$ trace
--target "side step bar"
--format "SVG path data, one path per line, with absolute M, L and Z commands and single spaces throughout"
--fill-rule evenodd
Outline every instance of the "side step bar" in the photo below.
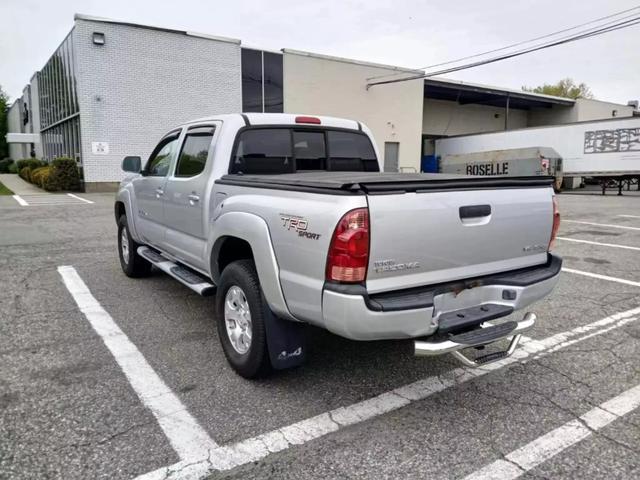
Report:
M 156 267 L 161 270 L 200 295 L 205 296 L 209 296 L 215 293 L 217 287 L 204 277 L 168 259 L 161 254 L 145 246 L 142 246 L 137 248 L 137 253 Z
M 433 356 L 446 353 L 450 353 L 465 365 L 471 367 L 477 367 L 503 359 L 512 355 L 517 347 L 523 333 L 533 327 L 537 318 L 534 313 L 528 312 L 520 322 L 511 321 L 496 325 L 478 329 L 452 336 L 440 342 L 415 340 L 415 356 Z M 508 337 L 512 337 L 509 347 L 503 351 L 495 352 L 473 359 L 467 357 L 461 353 L 462 349 L 483 346 Z

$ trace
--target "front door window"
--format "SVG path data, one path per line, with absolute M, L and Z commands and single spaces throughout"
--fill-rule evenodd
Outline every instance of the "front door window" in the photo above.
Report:
M 177 145 L 178 135 L 173 135 L 162 140 L 151 155 L 145 169 L 148 176 L 167 176 L 173 155 L 173 154 Z

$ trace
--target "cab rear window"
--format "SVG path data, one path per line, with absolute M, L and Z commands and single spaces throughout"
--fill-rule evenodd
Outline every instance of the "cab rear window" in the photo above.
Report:
M 231 160 L 230 173 L 257 174 L 276 174 L 323 170 L 330 171 L 380 171 L 372 144 L 367 135 L 362 133 L 327 129 L 267 128 L 250 128 L 240 132 Z

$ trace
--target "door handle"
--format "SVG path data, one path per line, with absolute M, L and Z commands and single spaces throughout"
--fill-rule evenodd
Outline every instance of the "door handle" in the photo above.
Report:
M 164 195 L 164 190 L 162 188 L 158 188 L 155 190 L 156 194 L 156 198 L 159 198 Z
M 470 206 L 465 206 L 459 207 L 459 215 L 461 219 L 485 217 L 490 215 L 492 210 L 490 205 L 472 205 Z
M 191 195 L 188 195 L 189 202 L 192 206 L 193 205 L 198 202 L 199 202 L 200 198 L 198 195 L 194 194 L 189 194 Z

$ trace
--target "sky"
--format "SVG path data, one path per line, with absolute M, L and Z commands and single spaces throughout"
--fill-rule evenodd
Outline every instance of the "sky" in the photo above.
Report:
M 163 2 L 159 0 L 0 0 L 0 84 L 13 100 L 18 97 L 34 72 L 42 67 L 72 27 L 74 12 L 132 22 L 241 39 L 245 45 L 275 50 L 288 48 L 406 67 L 417 68 L 496 48 L 565 28 L 639 5 L 640 0 L 538 0 L 534 1 L 474 0 L 398 0 L 388 1 L 366 0 L 231 0 L 181 0 L 177 2 Z M 516 89 L 548 83 L 567 77 L 588 84 L 597 99 L 626 104 L 628 100 L 640 98 L 640 30 L 638 26 L 526 55 L 518 58 L 450 74 L 446 78 Z

